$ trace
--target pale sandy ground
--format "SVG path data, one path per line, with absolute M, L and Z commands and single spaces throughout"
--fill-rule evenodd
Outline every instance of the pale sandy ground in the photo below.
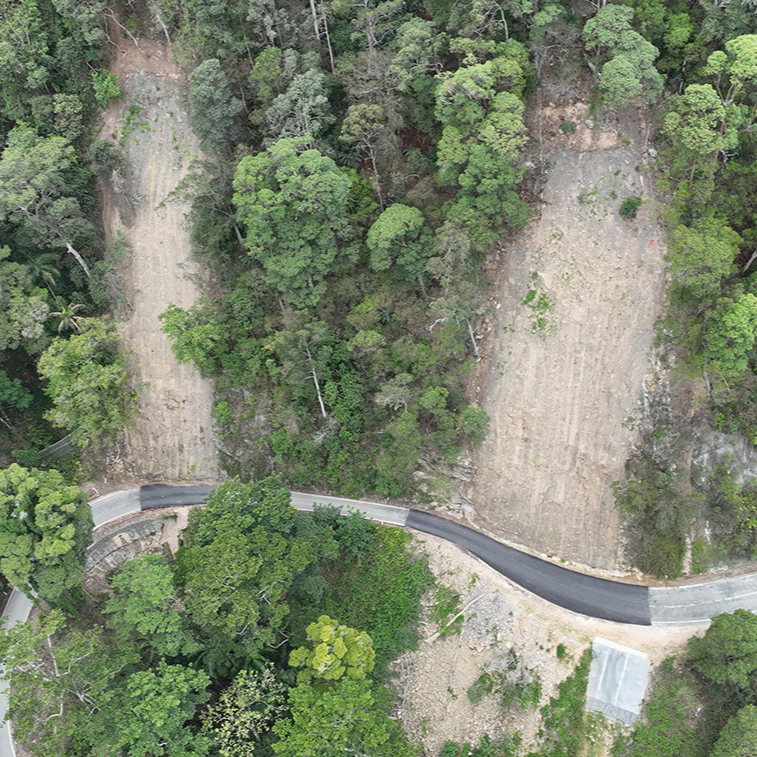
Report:
M 537 673 L 542 686 L 540 708 L 556 695 L 559 683 L 572 673 L 583 651 L 599 636 L 646 653 L 654 666 L 667 656 L 680 650 L 692 635 L 702 632 L 706 626 L 677 628 L 630 626 L 591 619 L 551 605 L 510 582 L 488 566 L 457 547 L 434 537 L 415 537 L 414 542 L 429 555 L 431 568 L 441 583 L 460 593 L 462 607 L 475 600 L 465 615 L 464 628 L 458 636 L 435 638 L 436 624 L 427 624 L 422 630 L 423 641 L 418 651 L 405 654 L 394 665 L 400 705 L 400 718 L 410 738 L 422 746 L 426 755 L 436 757 L 446 740 L 476 743 L 485 733 L 494 738 L 517 731 L 523 736 L 526 749 L 536 747 L 541 718 L 538 709 L 502 708 L 496 695 L 485 696 L 478 704 L 470 704 L 466 692 L 487 666 L 491 670 L 501 668 L 510 649 L 514 650 L 526 666 Z M 591 751 L 592 756 L 608 755 L 615 727 L 598 715 L 592 715 L 595 725 L 592 731 L 596 741 Z M 558 644 L 563 644 L 568 654 L 560 661 L 556 654 Z M 432 606 L 435 597 L 429 596 L 426 601 Z
M 621 560 L 619 522 L 610 485 L 623 477 L 623 466 L 636 436 L 622 424 L 635 412 L 650 363 L 654 322 L 662 313 L 665 274 L 663 234 L 656 221 L 658 209 L 651 193 L 653 178 L 646 165 L 647 124 L 627 118 L 605 129 L 587 129 L 585 105 L 562 108 L 566 118 L 577 122 L 577 131 L 570 138 L 559 134 L 558 109 L 542 103 L 532 119 L 533 157 L 541 153 L 550 165 L 537 218 L 498 251 L 504 276 L 499 289 L 494 289 L 490 356 L 477 386 L 484 394 L 483 405 L 492 418 L 489 436 L 473 458 L 478 470 L 465 493 L 475 508 L 474 520 L 505 538 L 546 554 L 600 568 L 616 568 Z M 617 211 L 623 198 L 641 193 L 645 199 L 637 221 L 621 219 Z M 523 302 L 530 289 L 536 292 L 533 303 L 544 293 L 548 302 L 544 324 L 533 329 L 537 313 Z
M 126 96 L 109 107 L 101 137 L 123 142 L 128 165 L 121 178 L 105 187 L 103 213 L 107 238 L 111 241 L 117 230 L 123 230 L 133 250 L 131 261 L 123 270 L 130 314 L 121 327 L 125 347 L 131 350 L 130 369 L 140 396 L 136 425 L 128 430 L 121 470 L 110 472 L 143 481 L 205 480 L 218 478 L 219 470 L 211 411 L 213 395 L 212 381 L 202 379 L 194 365 L 180 365 L 173 356 L 169 338 L 160 331 L 159 316 L 171 302 L 186 308 L 197 302 L 207 281 L 198 265 L 190 258 L 188 223 L 189 201 L 170 196 L 188 172 L 192 158 L 198 154 L 198 146 L 187 124 L 186 85 L 162 44 L 142 39 L 139 51 L 130 40 L 118 39 L 120 49 L 113 52 L 111 70 L 117 77 Z M 131 105 L 140 107 L 126 126 Z

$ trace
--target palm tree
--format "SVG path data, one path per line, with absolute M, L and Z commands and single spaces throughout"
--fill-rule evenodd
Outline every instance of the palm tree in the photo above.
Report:
M 50 292 L 55 296 L 53 289 L 55 281 L 60 277 L 60 273 L 53 263 L 58 261 L 58 254 L 46 252 L 35 255 L 26 255 L 26 265 L 30 270 L 34 278 L 43 281 L 47 286 Z
M 86 307 L 82 304 L 77 304 L 69 303 L 68 305 L 62 304 L 62 301 L 56 300 L 60 310 L 55 312 L 51 312 L 48 317 L 57 317 L 61 318 L 58 328 L 58 333 L 61 333 L 64 328 L 69 329 L 77 333 L 81 333 L 81 328 L 80 323 L 86 319 L 82 316 L 77 315 L 78 311 Z

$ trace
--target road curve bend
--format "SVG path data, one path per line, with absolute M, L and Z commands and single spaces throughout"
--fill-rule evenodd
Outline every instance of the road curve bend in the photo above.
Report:
M 337 505 L 344 514 L 356 511 L 377 522 L 403 527 L 445 539 L 465 549 L 518 585 L 549 602 L 582 615 L 619 623 L 643 625 L 682 625 L 707 623 L 715 615 L 741 608 L 757 612 L 757 573 L 688 585 L 651 588 L 587 575 L 515 549 L 460 523 L 427 512 L 377 503 L 296 492 L 292 492 L 292 504 L 300 511 L 311 511 L 317 505 Z M 135 513 L 166 507 L 202 504 L 215 487 L 207 485 L 183 486 L 151 483 L 138 489 L 110 493 L 91 501 L 95 529 Z M 22 594 L 14 590 L 2 616 L 2 626 L 8 627 L 26 619 L 32 603 Z M 6 722 L 0 733 L 0 757 L 15 757 L 11 735 L 10 722 Z M 0 723 L 5 716 L 7 703 L 6 694 L 0 694 Z

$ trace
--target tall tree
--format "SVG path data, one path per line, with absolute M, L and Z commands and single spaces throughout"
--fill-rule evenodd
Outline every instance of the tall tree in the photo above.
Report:
M 127 561 L 119 573 L 110 578 L 110 584 L 116 593 L 106 600 L 106 612 L 110 615 L 109 624 L 122 639 L 142 638 L 160 654 L 171 657 L 180 654 L 189 655 L 199 650 L 199 645 L 193 640 L 191 630 L 180 612 L 171 569 L 160 554 L 146 554 Z
M 56 338 L 39 358 L 38 369 L 41 377 L 48 382 L 45 390 L 53 402 L 53 409 L 46 414 L 53 424 L 72 432 L 77 443 L 100 444 L 114 442 L 132 420 L 136 400 L 130 388 L 125 356 L 120 349 L 118 335 L 112 323 L 103 319 L 88 319 L 81 327 L 81 333 L 66 339 Z
M 27 622 L 0 631 L 0 660 L 10 685 L 8 716 L 12 718 L 14 735 L 35 755 L 42 757 L 57 757 L 64 754 L 97 753 L 106 754 L 113 734 L 108 732 L 102 740 L 102 720 L 115 687 L 122 685 L 123 677 L 140 660 L 137 650 L 131 645 L 108 646 L 99 628 L 81 632 L 67 629 L 65 619 L 59 610 L 40 615 L 33 625 Z M 89 752 L 89 748 L 98 742 L 107 750 Z
M 234 183 L 234 197 L 239 219 L 247 228 L 246 242 L 250 255 L 262 264 L 266 280 L 279 291 L 284 299 L 299 307 L 316 305 L 326 289 L 325 279 L 333 270 L 339 259 L 348 255 L 345 245 L 351 234 L 347 209 L 351 181 L 332 160 L 311 147 L 308 137 L 280 140 L 264 153 L 244 158 L 237 167 Z
M 721 685 L 730 685 L 738 689 L 748 689 L 757 679 L 757 616 L 746 610 L 738 609 L 731 613 L 724 613 L 716 616 L 702 638 L 693 637 L 689 642 L 688 649 L 693 667 L 712 682 Z
M 161 660 L 155 669 L 134 671 L 117 687 L 112 690 L 108 708 L 101 711 L 98 718 L 100 747 L 103 754 L 122 752 L 137 757 L 150 757 L 154 755 L 167 755 L 173 757 L 190 754 L 202 755 L 207 753 L 209 745 L 206 739 L 196 736 L 187 724 L 195 715 L 198 707 L 211 697 L 207 689 L 212 681 L 205 673 L 183 665 L 171 665 Z
M 290 691 L 291 720 L 279 720 L 273 730 L 281 739 L 273 745 L 274 752 L 282 757 L 301 757 L 306 754 L 315 757 L 335 757 L 347 754 L 358 754 L 364 757 L 415 757 L 420 751 L 409 743 L 399 724 L 392 720 L 378 702 L 369 682 L 365 680 L 344 679 L 326 690 L 303 683 Z
M 753 757 L 757 741 L 757 707 L 753 705 L 747 705 L 729 720 L 723 728 L 711 753 L 711 757 Z
M 309 137 L 315 139 L 319 137 L 325 128 L 335 120 L 331 112 L 324 73 L 316 69 L 310 69 L 294 77 L 285 92 L 277 96 L 268 108 L 265 115 L 271 142 L 284 138 Z
M 750 293 L 746 293 L 733 300 L 725 299 L 705 321 L 704 355 L 710 369 L 719 374 L 727 380 L 738 377 L 745 372 L 754 353 L 754 348 L 757 337 L 757 297 Z
M 59 136 L 40 137 L 35 131 L 27 126 L 20 126 L 11 131 L 0 159 L 0 216 L 21 228 L 33 243 L 64 249 L 72 255 L 89 277 L 89 269 L 76 247 L 93 239 L 94 229 L 84 214 L 77 198 L 70 194 L 70 176 L 76 165 L 76 153 L 67 140 Z
M 734 261 L 739 252 L 741 237 L 720 218 L 705 216 L 690 227 L 680 226 L 672 233 L 666 256 L 674 281 L 671 291 L 673 299 L 685 307 L 694 310 L 712 304 L 721 294 L 723 281 L 736 272 Z
M 370 262 L 373 269 L 377 271 L 386 270 L 395 265 L 399 274 L 405 279 L 422 285 L 426 276 L 427 262 L 432 250 L 430 233 L 419 210 L 402 204 L 393 204 L 383 212 L 368 231 L 366 243 L 371 253 Z
M 90 544 L 93 525 L 91 513 L 85 492 L 75 486 L 66 484 L 61 474 L 57 470 L 44 471 L 23 468 L 15 463 L 0 472 L 0 570 L 10 583 L 28 593 L 32 589 L 48 602 L 57 602 L 64 593 L 80 584 L 83 577 L 86 547 Z
M 252 653 L 279 640 L 289 608 L 287 593 L 293 581 L 314 559 L 313 549 L 307 541 L 289 535 L 295 513 L 289 504 L 289 494 L 276 479 L 267 479 L 257 484 L 245 485 L 235 482 L 223 485 L 209 501 L 208 509 L 194 513 L 186 533 L 187 543 L 176 553 L 177 581 L 182 591 L 185 605 L 192 621 L 209 632 L 219 634 L 247 652 Z
M 381 208 L 384 209 L 384 203 L 381 188 L 381 179 L 378 169 L 377 159 L 380 140 L 387 130 L 385 110 L 379 105 L 373 104 L 360 103 L 350 106 L 342 124 L 340 140 L 349 144 L 354 144 L 361 152 L 365 152 L 368 156 L 370 161 L 374 178 L 374 184 Z
M 255 482 L 243 483 L 237 479 L 225 482 L 216 488 L 208 498 L 205 505 L 192 511 L 185 533 L 187 540 L 196 546 L 205 546 L 224 533 L 235 530 L 247 534 L 258 528 L 286 536 L 292 534 L 297 521 L 297 513 L 291 502 L 291 492 L 278 478 L 268 477 Z
M 314 678 L 335 682 L 345 676 L 349 679 L 363 679 L 373 670 L 375 657 L 371 638 L 368 634 L 340 624 L 335 620 L 326 615 L 322 615 L 314 622 L 307 626 L 307 637 L 313 647 L 300 647 L 292 651 L 289 658 L 290 666 L 302 668 L 298 673 L 298 681 L 308 683 Z
M 2 284 L 0 291 L 0 350 L 13 349 L 23 346 L 29 352 L 39 352 L 50 339 L 44 334 L 44 323 L 48 316 L 50 310 L 46 291 L 34 285 L 32 268 L 10 260 L 11 250 L 7 247 L 0 247 L 0 280 Z
M 195 68 L 190 77 L 189 101 L 191 125 L 203 148 L 207 150 L 220 150 L 227 146 L 233 134 L 234 118 L 243 109 L 243 102 L 233 96 L 226 77 L 221 67 L 220 61 L 216 59 L 208 59 Z
M 631 98 L 641 95 L 648 101 L 652 101 L 662 92 L 663 79 L 653 65 L 660 52 L 630 26 L 635 12 L 628 6 L 612 4 L 601 8 L 595 16 L 586 22 L 583 33 L 587 50 L 595 53 L 599 61 L 604 61 L 600 75 L 599 88 L 608 104 L 613 106 L 626 105 Z
M 217 702 L 209 707 L 203 717 L 203 730 L 212 736 L 221 757 L 252 757 L 256 752 L 256 745 L 261 739 L 286 712 L 286 687 L 276 680 L 273 664 L 268 663 L 261 672 L 241 670 L 227 688 L 223 690 Z

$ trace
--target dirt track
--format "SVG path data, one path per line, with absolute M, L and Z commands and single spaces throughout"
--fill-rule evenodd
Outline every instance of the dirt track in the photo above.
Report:
M 186 308 L 198 300 L 205 278 L 189 254 L 188 222 L 189 202 L 170 197 L 172 192 L 186 175 L 192 158 L 199 150 L 187 122 L 186 85 L 161 44 L 142 40 L 138 51 L 130 41 L 121 39 L 110 69 L 117 75 L 125 97 L 113 103 L 106 114 L 101 138 L 118 140 L 123 146 L 127 163 L 121 180 L 106 186 L 103 211 L 107 240 L 123 229 L 134 252 L 123 273 L 131 313 L 121 329 L 126 348 L 131 350 L 131 373 L 140 394 L 137 423 L 127 434 L 123 473 L 141 480 L 205 480 L 218 478 L 218 464 L 211 412 L 213 395 L 212 381 L 201 379 L 194 365 L 179 365 L 172 354 L 168 337 L 161 333 L 158 317 L 171 302 Z
M 502 286 L 493 303 L 498 310 L 491 359 L 482 382 L 485 408 L 492 419 L 490 434 L 476 455 L 477 473 L 467 493 L 480 523 L 507 538 L 545 553 L 597 567 L 615 568 L 620 560 L 619 523 L 610 484 L 623 477 L 623 466 L 635 436 L 623 423 L 635 412 L 650 363 L 654 321 L 661 315 L 664 286 L 664 247 L 651 193 L 653 178 L 646 168 L 646 123 L 613 123 L 614 129 L 587 129 L 584 105 L 562 110 L 579 128 L 569 137 L 559 134 L 558 108 L 544 106 L 535 118 L 541 128 L 543 156 L 550 163 L 540 215 L 506 247 Z M 623 198 L 642 194 L 645 202 L 636 221 L 624 221 L 617 212 Z

